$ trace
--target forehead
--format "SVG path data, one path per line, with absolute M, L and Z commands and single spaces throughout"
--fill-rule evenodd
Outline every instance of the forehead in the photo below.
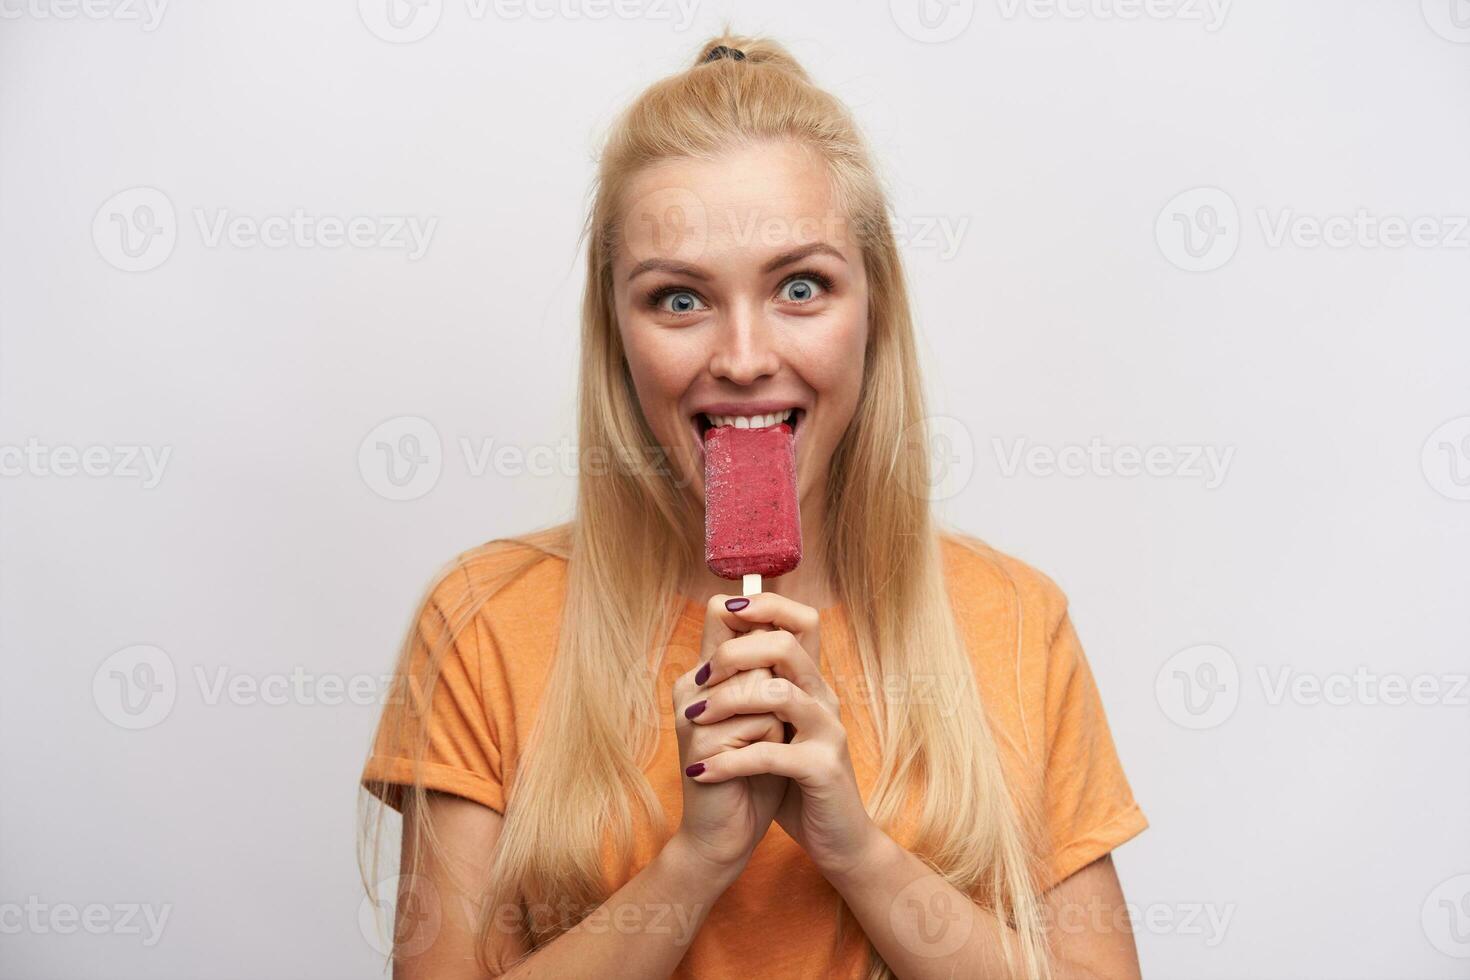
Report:
M 852 260 L 859 255 L 846 217 L 838 208 L 824 161 L 797 143 L 783 141 L 759 143 L 729 151 L 711 159 L 675 158 L 646 167 L 632 178 L 625 193 L 621 240 L 613 264 L 623 268 L 648 258 L 665 258 L 689 263 L 754 261 L 811 242 L 826 241 Z

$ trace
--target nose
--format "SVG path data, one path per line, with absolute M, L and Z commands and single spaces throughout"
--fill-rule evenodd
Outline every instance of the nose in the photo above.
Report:
M 758 309 L 744 304 L 731 307 L 719 330 L 714 333 L 714 349 L 710 352 L 709 369 L 712 375 L 745 386 L 777 373 L 781 364 L 775 334 Z

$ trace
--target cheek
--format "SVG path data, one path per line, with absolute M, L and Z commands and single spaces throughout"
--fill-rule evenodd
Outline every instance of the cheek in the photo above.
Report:
M 861 384 L 867 338 L 866 307 L 861 311 L 832 322 L 827 329 L 808 338 L 802 346 L 803 373 L 807 381 L 832 408 L 855 404 Z
M 673 333 L 653 331 L 636 325 L 621 332 L 624 352 L 635 390 L 646 419 L 657 432 L 697 373 L 699 361 L 697 352 L 687 349 L 689 345 Z

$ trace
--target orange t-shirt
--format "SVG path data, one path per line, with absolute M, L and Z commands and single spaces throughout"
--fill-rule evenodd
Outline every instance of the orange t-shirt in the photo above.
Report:
M 1064 594 L 1048 577 L 1014 558 L 992 551 L 992 562 L 946 536 L 942 543 L 947 585 L 1012 793 L 1040 818 L 1047 843 L 1045 890 L 1144 830 L 1148 824 L 1133 797 L 1116 753 L 1097 688 L 1068 614 Z M 504 772 L 512 769 L 531 732 L 553 658 L 566 579 L 566 561 L 547 555 L 486 600 L 447 658 L 435 692 L 423 771 L 426 787 L 455 794 L 505 812 Z M 720 897 L 672 976 L 710 978 L 762 976 L 861 976 L 866 960 L 865 941 L 853 928 L 836 948 L 836 913 L 841 897 L 788 835 L 774 821 L 737 881 Z M 839 698 L 855 773 L 865 800 L 874 784 L 878 761 L 876 738 L 860 682 L 862 675 L 843 609 L 839 606 L 821 610 L 820 671 Z M 667 815 L 669 834 L 680 824 L 683 780 L 672 717 L 645 772 Z M 681 613 L 667 647 L 660 675 L 665 684 L 698 664 L 705 608 L 691 599 Z M 381 736 L 361 778 L 407 784 L 412 764 Z M 631 867 L 604 869 L 604 880 L 614 891 L 651 861 L 663 845 L 639 821 Z M 453 590 L 466 588 L 464 574 L 451 574 L 439 585 L 420 616 L 453 606 Z M 514 563 L 528 546 L 516 545 L 504 553 Z M 908 846 L 901 828 L 891 836 Z

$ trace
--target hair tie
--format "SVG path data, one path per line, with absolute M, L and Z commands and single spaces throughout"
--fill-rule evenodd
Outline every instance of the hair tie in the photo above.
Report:
M 728 47 L 724 45 L 717 45 L 707 54 L 702 63 L 709 63 L 722 57 L 726 57 L 737 61 L 746 59 L 745 53 L 739 49 Z

